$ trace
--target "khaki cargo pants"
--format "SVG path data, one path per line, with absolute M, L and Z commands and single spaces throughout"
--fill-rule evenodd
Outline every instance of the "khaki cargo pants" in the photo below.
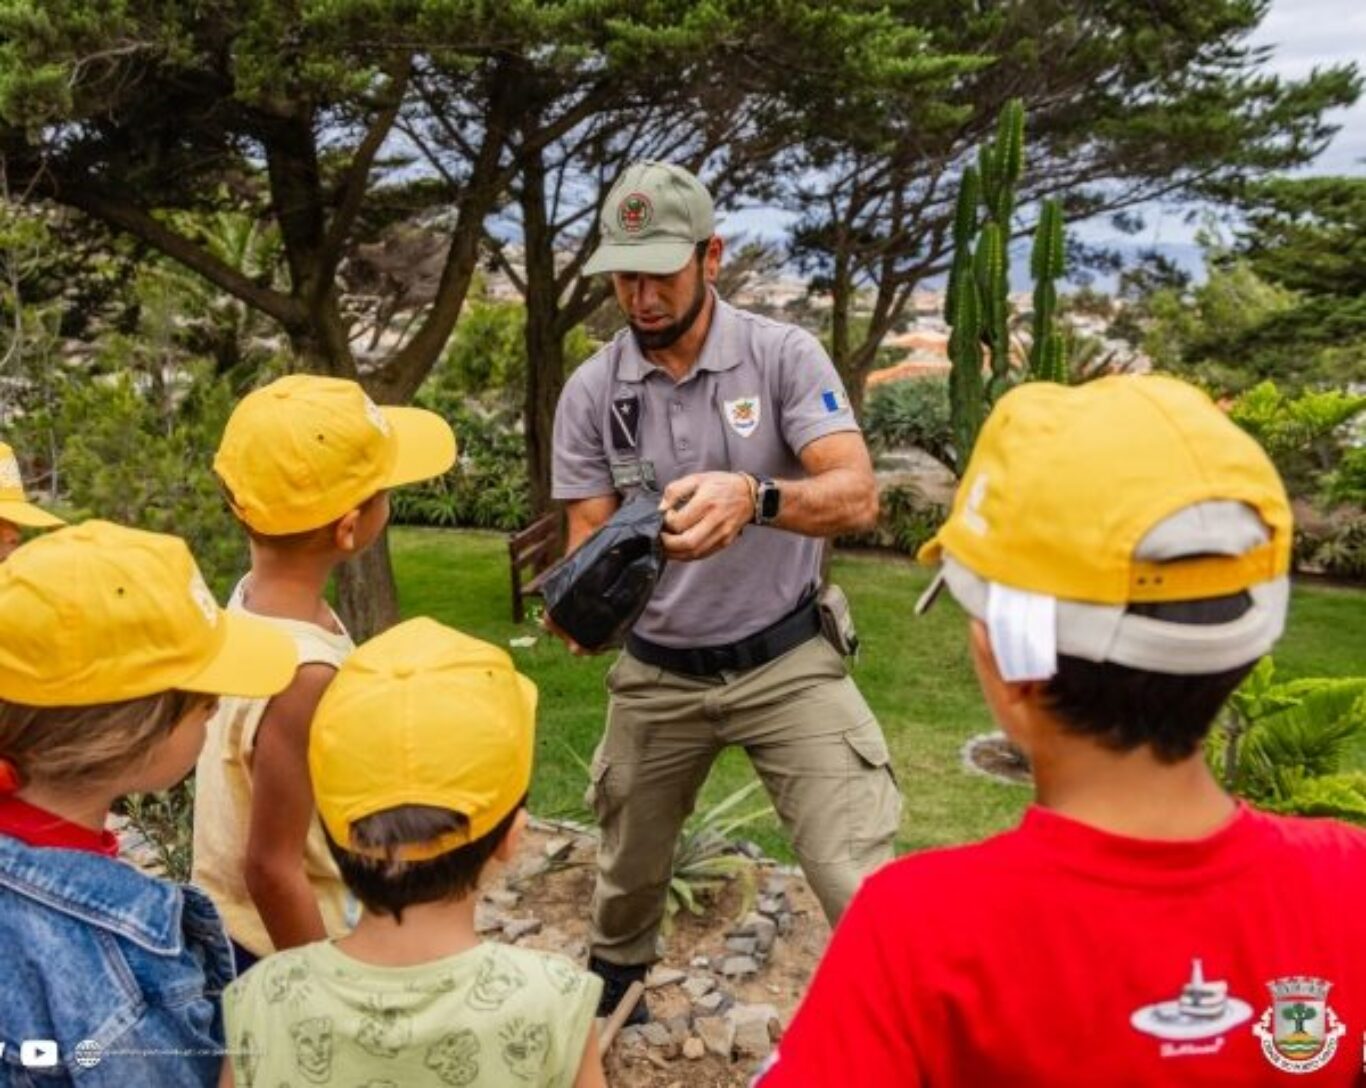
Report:
M 764 666 L 715 678 L 694 678 L 647 665 L 624 651 L 608 673 L 609 705 L 606 730 L 594 758 L 587 800 L 597 815 L 602 837 L 593 907 L 592 954 L 625 966 L 653 962 L 676 842 L 716 756 L 728 745 L 742 745 L 767 789 L 807 878 L 833 925 L 865 875 L 893 856 L 893 839 L 899 823 L 901 803 L 880 726 L 848 674 L 842 659 L 823 637 L 816 637 Z

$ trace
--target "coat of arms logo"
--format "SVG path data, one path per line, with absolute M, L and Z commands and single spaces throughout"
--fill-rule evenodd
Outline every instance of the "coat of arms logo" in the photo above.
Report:
M 1333 1058 L 1346 1028 L 1326 1002 L 1332 982 L 1315 978 L 1295 976 L 1275 980 L 1267 984 L 1272 997 L 1272 1006 L 1265 1010 L 1252 1031 L 1260 1039 L 1265 1057 L 1277 1068 L 1293 1074 L 1306 1074 L 1321 1068 Z
M 645 193 L 633 192 L 624 197 L 618 207 L 618 222 L 622 230 L 629 234 L 637 234 L 648 226 L 653 216 L 653 205 Z
M 727 421 L 736 434 L 742 437 L 747 437 L 757 429 L 761 416 L 761 403 L 757 396 L 748 396 L 736 400 L 724 402 L 724 410 Z

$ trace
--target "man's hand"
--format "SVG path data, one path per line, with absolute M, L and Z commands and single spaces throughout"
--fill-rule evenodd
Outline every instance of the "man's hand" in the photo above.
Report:
M 754 510 L 754 493 L 750 480 L 739 472 L 705 472 L 684 477 L 672 482 L 665 490 L 660 508 L 666 511 L 662 540 L 667 558 L 672 560 L 689 561 L 706 558 L 731 544 L 739 535 L 744 526 L 752 521 Z

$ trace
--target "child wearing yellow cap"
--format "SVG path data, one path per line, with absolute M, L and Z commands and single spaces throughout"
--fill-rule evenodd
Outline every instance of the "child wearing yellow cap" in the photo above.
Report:
M 251 569 L 234 590 L 227 609 L 256 615 L 290 636 L 300 665 L 288 689 L 273 699 L 231 699 L 222 701 L 197 768 L 193 878 L 211 894 L 223 914 L 240 971 L 267 952 L 345 933 L 355 915 L 316 822 L 306 760 L 310 724 L 317 701 L 354 643 L 323 597 L 326 583 L 336 568 L 374 543 L 388 518 L 387 489 L 441 474 L 455 461 L 455 441 L 449 425 L 431 411 L 375 405 L 355 381 L 292 374 L 250 394 L 233 410 L 213 464 L 231 507 L 250 538 Z
M 760 1088 L 842 1086 L 1077 1086 L 1282 1085 L 1302 1074 L 1315 1085 L 1361 1085 L 1360 1035 L 1366 1024 L 1366 919 L 1366 832 L 1337 822 L 1260 814 L 1225 792 L 1207 765 L 1203 742 L 1224 701 L 1281 635 L 1287 609 L 1292 518 L 1283 486 L 1264 452 L 1196 389 L 1170 378 L 1131 375 L 1074 387 L 1031 382 L 1003 396 L 981 432 L 948 520 L 922 557 L 943 563 L 925 604 L 945 585 L 967 614 L 971 657 L 992 716 L 1031 761 L 1036 796 L 1019 827 L 986 842 L 902 858 L 866 880 L 844 918 Z
M 480 878 L 513 855 L 523 829 L 534 745 L 536 690 L 502 650 L 425 619 L 414 619 L 366 643 L 342 665 L 316 710 L 308 756 L 314 793 L 330 849 L 348 886 L 365 907 L 352 934 L 270 956 L 233 984 L 224 997 L 231 1066 L 223 1083 L 275 1085 L 298 1075 L 311 1084 L 459 1085 L 463 1088 L 597 1088 L 605 1084 L 593 1023 L 602 981 L 554 954 L 481 941 L 474 928 Z
M 0 566 L 0 978 L 0 1084 L 209 1085 L 216 1083 L 222 1041 L 221 992 L 233 975 L 230 948 L 213 904 L 199 890 L 152 878 L 118 859 L 118 842 L 105 826 L 112 802 L 128 793 L 167 789 L 193 768 L 217 697 L 226 694 L 267 698 L 287 685 L 294 669 L 290 640 L 267 625 L 219 610 L 183 541 L 94 520 L 32 541 Z
M 49 529 L 65 524 L 63 520 L 31 503 L 25 493 L 17 459 L 10 446 L 0 441 L 0 562 L 4 561 L 20 544 L 20 529 Z

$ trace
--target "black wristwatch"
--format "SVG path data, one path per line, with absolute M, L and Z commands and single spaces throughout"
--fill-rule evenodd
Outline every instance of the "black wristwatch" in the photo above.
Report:
M 777 483 L 771 478 L 756 475 L 757 492 L 753 522 L 757 525 L 769 524 L 776 520 L 779 515 L 781 500 L 781 491 Z

